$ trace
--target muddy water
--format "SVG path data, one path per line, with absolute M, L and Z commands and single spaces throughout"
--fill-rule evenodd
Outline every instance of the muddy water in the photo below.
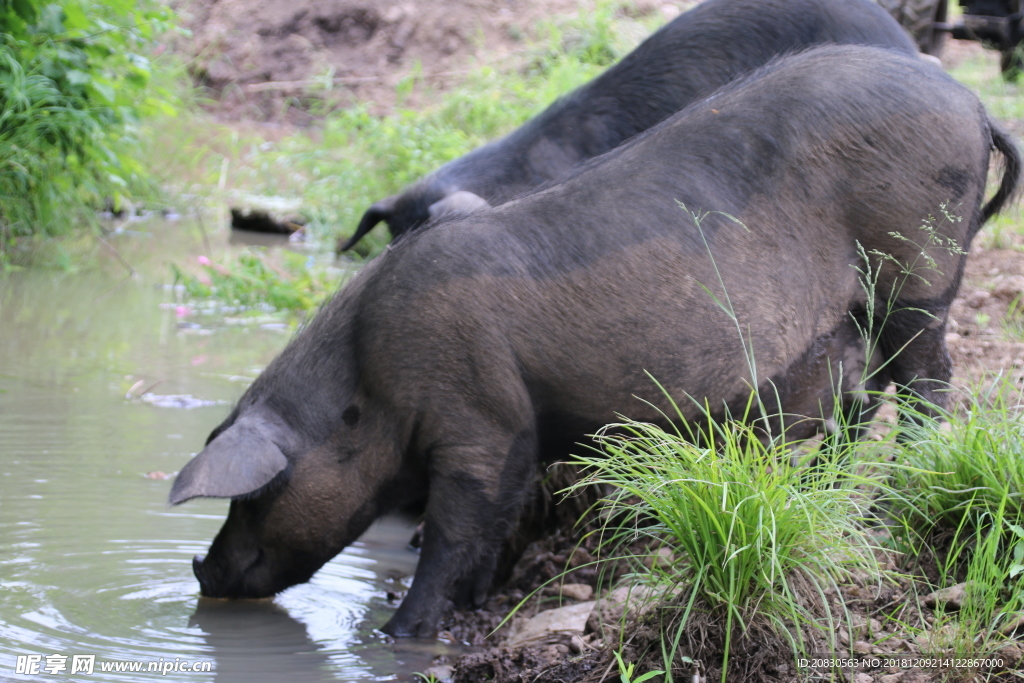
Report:
M 413 525 L 407 520 L 390 519 L 379 522 L 357 543 L 323 568 L 312 581 L 266 601 L 232 602 L 201 600 L 191 569 L 191 556 L 204 552 L 226 515 L 227 501 L 199 500 L 171 509 L 165 503 L 172 474 L 187 461 L 255 375 L 280 350 L 293 332 L 275 320 L 228 325 L 215 317 L 194 316 L 173 306 L 164 259 L 182 262 L 199 253 L 201 241 L 187 225 L 141 225 L 111 241 L 138 273 L 122 283 L 126 271 L 118 261 L 97 250 L 98 269 L 75 274 L 29 271 L 0 276 L 0 680 L 233 681 L 410 680 L 439 654 L 455 654 L 455 647 L 439 642 L 390 644 L 373 631 L 389 618 L 388 590 L 401 590 L 414 570 L 417 555 L 406 547 Z M 41 672 L 53 654 L 67 657 L 57 674 L 17 675 L 18 655 L 41 655 Z M 174 663 L 210 663 L 213 673 L 151 672 Z M 71 673 L 74 655 L 95 655 L 94 674 Z M 118 666 L 142 666 L 139 673 L 102 673 L 102 665 Z M 211 239 L 216 252 L 234 249 L 225 236 Z

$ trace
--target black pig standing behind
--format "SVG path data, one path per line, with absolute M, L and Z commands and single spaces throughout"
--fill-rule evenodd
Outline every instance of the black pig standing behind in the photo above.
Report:
M 450 162 L 398 194 L 374 203 L 366 212 L 353 236 L 338 246 L 338 253 L 350 249 L 382 219 L 387 222 L 393 238 L 417 227 L 430 218 L 452 212 L 467 213 L 504 202 L 569 171 L 574 165 L 610 150 L 741 75 L 760 67 L 776 56 L 826 43 L 870 45 L 916 54 L 916 46 L 895 20 L 872 0 L 706 0 L 654 33 L 631 53 L 594 80 L 562 98 L 513 133 Z
M 363 532 L 374 518 L 408 501 L 426 498 L 426 532 L 414 584 L 384 630 L 395 635 L 430 635 L 451 600 L 481 601 L 488 587 L 497 550 L 520 508 L 538 465 L 622 414 L 661 424 L 663 417 L 636 395 L 669 409 L 646 373 L 658 379 L 693 420 L 700 414 L 687 395 L 715 409 L 745 404 L 751 385 L 760 387 L 771 409 L 813 418 L 793 423 L 790 438 L 808 437 L 833 413 L 835 392 L 856 395 L 864 358 L 853 318 L 869 307 L 855 267 L 865 268 L 858 245 L 916 269 L 909 278 L 889 259 L 877 258 L 876 311 L 896 292 L 895 309 L 878 335 L 878 347 L 897 386 L 941 405 L 940 385 L 951 377 L 944 322 L 961 278 L 966 250 L 982 223 L 1006 204 L 1018 182 L 1021 160 L 1011 141 L 994 126 L 975 96 L 930 63 L 882 49 L 842 46 L 817 49 L 776 61 L 577 170 L 562 183 L 478 214 L 441 223 L 403 238 L 361 271 L 264 371 L 175 481 L 169 501 L 176 504 L 197 496 L 232 497 L 229 516 L 206 557 L 193 563 L 204 596 L 265 597 L 304 580 Z M 993 145 L 1008 163 L 997 194 L 983 207 L 983 194 Z M 734 308 L 742 335 L 708 292 Z

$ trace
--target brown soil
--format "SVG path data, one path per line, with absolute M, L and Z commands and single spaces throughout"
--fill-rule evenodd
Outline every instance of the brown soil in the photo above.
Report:
M 479 611 L 456 610 L 443 622 L 442 638 L 480 646 L 481 650 L 450 662 L 444 657 L 436 663 L 450 665 L 451 683 L 531 683 L 542 681 L 569 683 L 609 683 L 621 680 L 612 651 L 620 651 L 625 661 L 637 664 L 637 674 L 663 668 L 660 649 L 663 630 L 658 620 L 680 614 L 678 606 L 660 615 L 654 612 L 627 626 L 621 636 L 613 631 L 596 632 L 590 622 L 583 637 L 557 633 L 525 647 L 509 648 L 504 645 L 519 620 L 526 620 L 543 610 L 577 604 L 575 599 L 557 595 L 560 583 L 582 583 L 599 588 L 621 577 L 626 567 L 620 566 L 614 576 L 602 576 L 586 564 L 597 554 L 594 535 L 581 542 L 580 537 L 563 531 L 530 546 L 517 566 L 514 578 Z M 839 623 L 836 634 L 841 651 L 852 651 L 862 659 L 897 660 L 920 656 L 926 659 L 947 651 L 943 641 L 950 631 L 930 632 L 936 613 L 920 602 L 931 590 L 921 574 L 920 559 L 896 555 L 879 557 L 880 564 L 894 578 L 880 581 L 859 575 L 836 590 L 824 591 L 833 615 L 848 610 L 849 620 Z M 752 622 L 733 629 L 728 681 L 747 683 L 793 683 L 808 680 L 797 673 L 788 641 L 776 634 L 767 622 Z M 695 611 L 679 643 L 679 650 L 700 663 L 701 682 L 720 680 L 724 638 L 724 616 Z M 941 681 L 984 680 L 966 670 L 947 671 L 880 666 L 864 663 L 859 669 L 847 670 L 846 679 L 854 683 L 937 683 Z M 1024 649 L 1019 642 L 1007 641 L 994 655 L 1003 659 L 1004 668 L 991 674 L 991 681 L 1011 680 L 1024 662 Z M 829 653 L 827 635 L 804 630 L 810 652 Z M 679 662 L 673 668 L 674 680 L 691 681 L 692 665 Z M 809 585 L 802 588 L 796 585 L 806 604 L 817 603 L 817 591 Z M 838 680 L 825 669 L 817 671 L 821 680 Z M 522 604 L 510 622 L 502 623 L 513 607 Z M 558 575 L 567 568 L 571 570 L 563 578 Z
M 316 90 L 324 99 L 324 84 L 331 83 L 332 92 L 325 98 L 332 104 L 345 106 L 362 100 L 380 114 L 396 104 L 398 82 L 420 68 L 419 80 L 436 93 L 458 83 L 468 70 L 483 63 L 506 64 L 527 49 L 541 22 L 576 14 L 582 4 L 577 0 L 182 0 L 179 11 L 193 36 L 180 40 L 175 49 L 189 57 L 192 73 L 199 84 L 209 87 L 220 103 L 217 110 L 231 118 L 283 120 L 304 124 L 305 94 Z M 638 13 L 661 11 L 671 17 L 694 2 L 685 0 L 639 0 L 634 4 Z M 420 90 L 402 103 L 414 108 L 425 95 Z

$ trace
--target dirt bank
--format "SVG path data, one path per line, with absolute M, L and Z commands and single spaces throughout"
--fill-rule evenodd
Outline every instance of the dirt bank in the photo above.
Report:
M 459 82 L 468 70 L 483 63 L 507 65 L 510 58 L 525 51 L 544 23 L 577 13 L 584 4 L 577 0 L 293 0 L 184 0 L 178 9 L 192 36 L 177 42 L 176 49 L 191 59 L 191 70 L 197 83 L 208 87 L 221 104 L 220 111 L 230 118 L 284 119 L 302 123 L 302 116 L 288 109 L 304 110 L 308 93 L 315 92 L 322 99 L 329 84 L 328 101 L 337 106 L 364 100 L 381 113 L 396 104 L 398 82 L 414 73 L 436 93 Z M 668 17 L 695 3 L 687 0 L 637 0 L 630 11 L 640 14 L 662 12 Z M 416 106 L 415 96 L 404 104 Z

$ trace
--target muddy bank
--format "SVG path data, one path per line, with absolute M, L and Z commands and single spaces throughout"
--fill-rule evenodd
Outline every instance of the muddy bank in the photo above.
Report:
M 666 596 L 633 586 L 625 574 L 625 565 L 604 574 L 592 561 L 600 555 L 595 540 L 564 531 L 531 545 L 516 568 L 516 576 L 480 610 L 456 610 L 444 621 L 440 638 L 478 645 L 482 650 L 454 659 L 439 657 L 425 673 L 453 683 L 560 681 L 566 683 L 594 683 L 621 680 L 614 652 L 621 652 L 624 661 L 638 664 L 634 677 L 662 667 L 661 642 L 663 621 L 679 613 L 685 592 L 667 600 L 672 607 L 663 613 L 653 606 Z M 930 659 L 945 651 L 954 634 L 947 627 L 931 630 L 938 611 L 958 608 L 964 593 L 964 584 L 933 592 L 925 581 L 921 559 L 892 553 L 878 556 L 886 578 L 855 574 L 837 590 L 826 589 L 825 594 L 834 615 L 848 611 L 849 619 L 838 624 L 834 635 L 839 646 L 833 656 L 852 657 L 862 664 L 843 670 L 844 679 L 856 683 L 929 683 L 948 680 L 968 680 L 966 671 L 908 666 L 914 658 Z M 728 681 L 758 683 L 794 683 L 812 678 L 830 679 L 828 669 L 799 672 L 788 642 L 765 621 L 744 624 L 733 631 Z M 679 652 L 697 663 L 678 657 L 673 669 L 674 679 L 689 682 L 696 673 L 702 683 L 720 680 L 725 637 L 723 614 L 702 614 L 697 609 L 680 641 Z M 986 680 L 1011 680 L 1024 663 L 1024 650 L 1017 640 L 1007 640 L 992 656 L 1002 662 Z M 831 651 L 827 634 L 805 631 L 809 651 L 825 657 Z M 515 616 L 502 623 L 512 609 L 522 604 Z M 816 589 L 805 586 L 809 598 Z
M 175 49 L 190 59 L 193 78 L 220 99 L 220 111 L 230 118 L 277 119 L 288 116 L 288 109 L 303 110 L 306 93 L 315 93 L 341 107 L 363 101 L 382 112 L 396 104 L 396 84 L 414 72 L 433 90 L 442 91 L 461 80 L 469 69 L 484 64 L 506 64 L 510 57 L 525 50 L 543 22 L 575 14 L 584 5 L 576 0 L 353 0 L 184 0 L 177 8 L 192 37 L 175 42 Z M 664 12 L 666 17 L 677 15 L 680 9 L 695 3 L 681 0 L 641 0 L 630 10 L 640 13 Z M 404 103 L 415 107 L 415 98 Z

